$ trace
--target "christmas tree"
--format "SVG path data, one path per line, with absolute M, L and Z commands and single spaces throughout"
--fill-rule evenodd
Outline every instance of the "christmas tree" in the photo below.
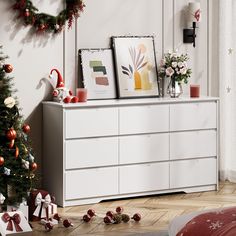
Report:
M 13 78 L 8 76 L 8 73 L 12 72 L 13 68 L 10 64 L 4 64 L 7 57 L 3 55 L 2 46 L 0 46 L 0 195 L 2 199 L 0 203 L 1 205 L 5 199 L 3 206 L 4 205 L 21 203 L 24 198 L 26 199 L 28 193 L 32 187 L 35 175 L 34 172 L 37 168 L 37 164 L 35 163 L 34 159 L 28 138 L 28 134 L 30 130 L 30 126 L 24 123 L 22 116 L 19 113 L 17 98 L 12 96 L 15 91 L 13 88 Z

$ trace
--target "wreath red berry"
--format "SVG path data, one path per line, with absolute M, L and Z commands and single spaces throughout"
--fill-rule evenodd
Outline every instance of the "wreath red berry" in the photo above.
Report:
M 83 0 L 65 0 L 66 7 L 56 16 L 54 16 L 44 13 L 39 13 L 37 8 L 33 5 L 32 1 L 28 0 L 15 0 L 15 4 L 13 5 L 13 9 L 18 11 L 19 13 L 19 17 L 23 19 L 24 23 L 27 25 L 32 25 L 32 26 L 36 31 L 37 32 L 47 32 L 56 33 L 60 32 L 63 28 L 67 20 L 68 20 L 68 28 L 71 28 L 74 19 L 78 18 L 83 10 L 85 6 Z

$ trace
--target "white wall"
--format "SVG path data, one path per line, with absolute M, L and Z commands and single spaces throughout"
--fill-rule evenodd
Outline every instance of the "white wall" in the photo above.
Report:
M 29 33 L 29 28 L 20 26 L 13 21 L 13 13 L 9 11 L 10 1 L 0 1 L 0 42 L 4 47 L 4 51 L 10 58 L 9 62 L 14 66 L 14 71 L 12 74 L 15 78 L 15 85 L 18 90 L 17 95 L 19 99 L 23 115 L 29 120 L 32 130 L 32 138 L 34 147 L 38 158 L 40 159 L 42 154 L 41 149 L 42 110 L 41 101 L 50 97 L 51 87 L 47 79 L 50 69 L 55 67 L 59 69 L 64 75 L 66 86 L 75 89 L 78 78 L 77 60 L 79 48 L 92 48 L 109 47 L 109 36 L 122 35 L 156 35 L 155 39 L 157 60 L 159 61 L 164 52 L 178 48 L 180 52 L 187 52 L 191 58 L 190 63 L 193 73 L 189 83 L 197 83 L 201 85 L 201 93 L 205 95 L 217 90 L 217 86 L 213 85 L 208 75 L 216 75 L 212 69 L 212 62 L 211 57 L 217 57 L 210 40 L 215 40 L 210 36 L 217 33 L 212 32 L 210 25 L 212 17 L 216 12 L 211 10 L 213 0 L 200 0 L 202 9 L 202 20 L 197 31 L 197 37 L 196 48 L 193 48 L 191 44 L 182 44 L 182 37 L 183 28 L 187 26 L 185 15 L 185 8 L 189 1 L 185 0 L 127 0 L 123 1 L 119 0 L 101 0 L 97 1 L 85 0 L 86 6 L 85 10 L 77 24 L 73 24 L 73 29 L 55 37 L 39 36 L 31 36 Z M 36 6 L 43 11 L 56 14 L 62 7 L 63 1 L 58 5 L 58 0 L 45 1 L 33 0 Z M 188 86 L 185 87 L 185 93 L 188 94 Z

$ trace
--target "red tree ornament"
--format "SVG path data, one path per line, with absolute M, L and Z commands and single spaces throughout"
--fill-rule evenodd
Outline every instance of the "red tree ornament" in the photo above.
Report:
M 94 209 L 89 209 L 87 212 L 87 213 L 90 217 L 94 217 L 96 214 Z
M 73 225 L 70 220 L 66 219 L 63 221 L 64 228 L 65 226 L 67 228 L 71 226 L 72 228 L 73 226 Z
M 13 129 L 15 128 L 11 128 L 7 131 L 6 136 L 8 140 L 12 140 L 16 138 L 17 136 L 17 134 L 15 130 Z
M 15 156 L 16 160 L 17 159 L 19 155 L 19 149 L 16 145 Z
M 91 220 L 91 217 L 87 214 L 86 213 L 83 217 L 83 221 L 87 223 Z
M 53 224 L 49 222 L 48 221 L 45 225 L 45 228 L 47 232 L 51 231 L 53 228 Z
M 3 67 L 4 71 L 7 73 L 11 73 L 13 70 L 13 66 L 9 64 L 5 64 Z
M 112 220 L 114 216 L 114 212 L 112 211 L 107 211 L 106 214 L 106 216 L 109 216 Z
M 1 167 L 4 163 L 4 158 L 2 157 L 0 157 L 0 165 Z
M 134 219 L 134 221 L 139 222 L 141 219 L 141 215 L 139 213 L 135 213 L 131 219 Z
M 23 132 L 25 133 L 29 133 L 30 131 L 30 126 L 28 124 L 24 124 L 22 128 Z
M 25 18 L 26 17 L 29 17 L 30 15 L 29 9 L 26 9 L 24 13 Z
M 119 214 L 120 214 L 124 211 L 123 207 L 119 206 L 116 208 L 116 212 Z
M 112 224 L 113 222 L 112 218 L 109 216 L 105 216 L 103 219 L 104 223 L 107 224 Z
M 37 169 L 37 163 L 33 162 L 31 165 L 31 170 L 34 171 Z
M 14 147 L 15 140 L 13 138 L 8 145 L 8 146 L 10 149 Z

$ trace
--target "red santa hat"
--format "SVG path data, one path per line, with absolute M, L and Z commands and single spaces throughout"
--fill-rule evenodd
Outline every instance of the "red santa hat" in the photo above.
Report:
M 51 74 L 54 72 L 52 71 L 56 71 L 58 78 L 57 79 L 57 83 L 56 88 L 63 88 L 65 86 L 64 83 L 63 79 L 60 73 L 57 69 L 56 70 L 55 68 L 51 70 L 50 75 L 50 77 L 52 77 Z

